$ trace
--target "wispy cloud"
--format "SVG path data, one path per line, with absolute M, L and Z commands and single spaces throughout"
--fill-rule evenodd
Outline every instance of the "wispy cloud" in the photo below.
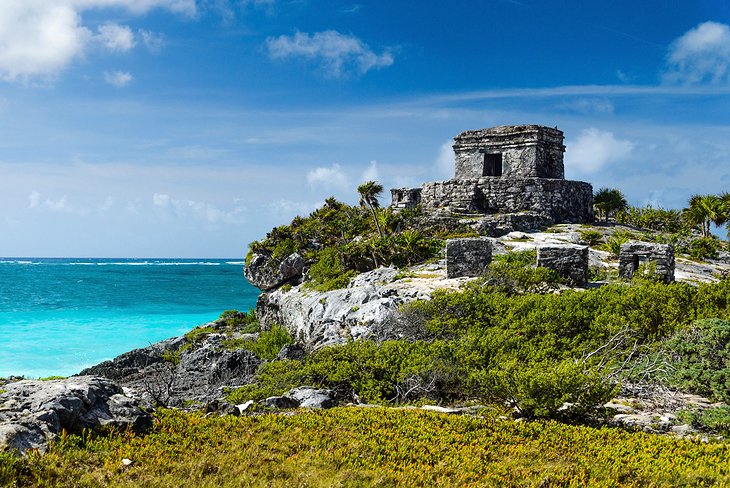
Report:
M 29 204 L 28 208 L 33 209 L 45 210 L 53 212 L 68 213 L 74 213 L 76 209 L 68 202 L 68 198 L 65 195 L 57 199 L 46 198 L 44 199 L 39 192 L 33 192 L 28 196 Z
M 455 158 L 453 148 L 454 140 L 449 140 L 440 146 L 438 155 L 433 164 L 434 172 L 434 176 L 439 179 L 448 179 L 454 177 Z
M 165 211 L 174 216 L 180 218 L 187 219 L 191 218 L 209 223 L 214 225 L 223 224 L 242 224 L 245 220 L 245 207 L 237 204 L 231 209 L 225 210 L 209 203 L 186 199 L 176 199 L 171 197 L 167 194 L 153 193 L 152 200 L 154 206 Z
M 722 84 L 730 84 L 730 25 L 714 22 L 704 22 L 684 34 L 672 43 L 667 56 L 667 70 L 664 74 L 663 81 L 670 83 L 678 83 L 687 85 L 703 83 Z
M 135 45 L 135 38 L 134 34 L 129 26 L 125 26 L 113 23 L 106 23 L 98 27 L 98 32 L 97 39 L 108 49 L 112 51 L 123 52 L 131 50 Z
M 307 174 L 307 181 L 311 186 L 325 190 L 337 190 L 339 191 L 346 190 L 350 185 L 349 179 L 343 171 L 339 164 L 334 164 L 329 167 L 317 167 L 310 170 Z
M 122 88 L 128 85 L 134 79 L 130 72 L 117 71 L 112 72 L 105 72 L 104 77 L 105 81 L 111 85 L 118 88 Z
M 319 63 L 321 71 L 329 78 L 341 78 L 351 75 L 362 75 L 373 69 L 378 69 L 392 65 L 394 61 L 393 53 L 388 49 L 379 54 L 375 52 L 366 44 L 355 36 L 342 34 L 336 31 L 330 30 L 311 34 L 298 32 L 291 36 L 269 37 L 266 42 L 270 57 L 274 59 L 302 58 Z

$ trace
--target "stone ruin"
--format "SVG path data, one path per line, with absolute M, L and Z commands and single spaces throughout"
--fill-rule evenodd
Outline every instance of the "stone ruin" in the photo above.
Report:
M 564 180 L 563 143 L 563 132 L 558 129 L 535 125 L 505 126 L 463 132 L 455 137 L 453 146 L 455 154 L 455 177 L 450 180 L 425 183 L 419 188 L 407 188 L 391 189 L 392 208 L 399 210 L 420 206 L 429 214 L 462 217 L 482 217 L 473 223 L 481 235 L 502 235 L 512 230 L 531 231 L 557 223 L 588 223 L 593 221 L 592 187 L 589 183 Z
M 656 274 L 660 276 L 666 284 L 674 281 L 675 266 L 674 247 L 668 244 L 660 244 L 637 241 L 630 241 L 620 246 L 619 261 L 619 277 L 623 279 L 631 279 L 642 264 L 654 263 L 656 267 Z
M 552 244 L 537 247 L 537 266 L 543 267 L 554 270 L 557 274 L 567 280 L 574 286 L 585 287 L 588 282 L 589 250 L 587 246 L 583 246 L 567 244 L 564 245 Z
M 446 240 L 446 256 L 447 278 L 473 277 L 482 276 L 492 260 L 493 242 L 488 238 L 456 238 Z M 538 245 L 535 265 L 551 269 L 574 286 L 585 287 L 588 282 L 589 250 L 587 246 L 567 244 Z

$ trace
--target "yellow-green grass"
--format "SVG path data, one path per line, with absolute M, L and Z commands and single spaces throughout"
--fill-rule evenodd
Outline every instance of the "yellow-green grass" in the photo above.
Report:
M 16 460 L 8 456 L 0 457 L 0 485 L 35 486 L 427 486 L 615 486 L 730 485 L 730 446 L 612 429 L 569 426 L 552 421 L 520 423 L 492 418 L 475 418 L 422 411 L 375 408 L 339 408 L 328 411 L 302 412 L 294 415 L 268 414 L 259 416 L 206 418 L 174 411 L 159 411 L 154 429 L 144 437 L 127 433 L 83 439 L 70 435 L 55 443 L 49 453 Z M 129 467 L 121 465 L 124 458 L 133 460 Z

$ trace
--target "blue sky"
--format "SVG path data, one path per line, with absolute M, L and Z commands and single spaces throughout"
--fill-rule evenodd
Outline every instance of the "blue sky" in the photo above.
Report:
M 330 194 L 354 204 L 357 183 L 376 178 L 388 189 L 452 176 L 450 139 L 462 130 L 509 124 L 536 123 L 560 127 L 566 134 L 566 177 L 622 189 L 632 203 L 681 208 L 692 193 L 729 191 L 730 177 L 730 3 L 723 1 L 543 1 L 525 0 L 360 2 L 253 0 L 4 0 L 0 5 L 0 256 L 235 257 L 244 255 L 249 242 L 296 215 L 309 213 Z

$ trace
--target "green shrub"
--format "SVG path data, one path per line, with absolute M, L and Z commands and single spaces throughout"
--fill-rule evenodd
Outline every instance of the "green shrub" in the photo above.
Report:
M 235 310 L 226 310 L 218 318 L 228 335 L 232 334 L 233 332 L 242 333 L 254 333 L 260 331 L 260 326 L 254 309 L 250 309 L 248 312 L 239 312 Z
M 641 207 L 635 207 L 631 206 L 627 210 L 618 213 L 616 217 L 618 222 L 635 227 L 670 233 L 676 233 L 685 231 L 688 227 L 682 217 L 682 211 L 671 209 L 655 208 L 651 206 Z
M 730 435 L 730 406 L 719 406 L 700 410 L 696 409 L 689 409 L 678 412 L 678 418 L 682 421 L 694 427 L 703 431 L 711 431 L 725 436 Z
M 627 232 L 617 231 L 606 240 L 602 247 L 605 250 L 611 253 L 613 257 L 617 258 L 620 253 L 620 247 L 634 237 L 633 234 Z
M 535 262 L 535 251 L 526 251 L 518 253 L 508 253 L 498 260 L 492 262 L 485 272 L 481 280 L 477 281 L 477 286 L 487 287 L 494 291 L 510 294 L 525 293 L 544 293 L 555 288 L 560 281 L 560 276 L 554 271 L 546 268 L 530 266 Z
M 564 360 L 559 362 L 547 361 L 536 361 L 524 362 L 513 359 L 500 363 L 498 367 L 485 372 L 483 388 L 488 395 L 516 409 L 519 415 L 530 418 L 553 418 L 563 416 L 583 415 L 601 406 L 613 397 L 617 391 L 617 386 L 596 370 L 586 370 L 584 366 L 572 360 Z
M 185 349 L 181 348 L 175 351 L 165 350 L 161 355 L 162 360 L 166 362 L 176 366 L 180 363 L 181 359 L 181 351 Z
M 244 339 L 230 339 L 223 341 L 222 346 L 226 349 L 232 350 L 241 349 L 246 349 L 250 351 L 260 358 L 270 360 L 275 359 L 283 346 L 294 343 L 294 340 L 285 328 L 279 325 L 275 325 L 268 331 L 261 332 L 256 340 Z
M 186 338 L 186 343 L 181 346 L 180 350 L 183 351 L 196 347 L 205 340 L 206 337 L 211 334 L 216 333 L 216 330 L 211 327 L 205 326 L 207 327 L 197 327 L 193 329 L 189 332 L 184 335 L 185 340 Z
M 343 264 L 342 260 L 337 249 L 331 248 L 327 248 L 318 253 L 316 260 L 312 265 L 309 272 L 309 276 L 311 280 L 311 286 L 315 289 L 323 292 L 346 287 L 350 280 L 356 273 L 352 270 L 345 270 Z
M 582 240 L 586 242 L 590 246 L 596 246 L 600 244 L 603 240 L 603 236 L 600 231 L 592 230 L 580 230 L 579 232 Z
M 702 237 L 704 238 L 699 238 L 692 241 L 689 246 L 689 254 L 693 259 L 702 260 L 710 258 L 717 258 L 720 247 L 720 243 L 716 239 L 709 237 Z
M 730 402 L 730 321 L 718 319 L 697 320 L 690 327 L 677 331 L 667 343 L 667 347 L 673 354 L 672 360 L 674 368 L 674 372 L 671 378 L 672 383 L 682 389 L 698 394 L 711 396 L 725 402 Z

